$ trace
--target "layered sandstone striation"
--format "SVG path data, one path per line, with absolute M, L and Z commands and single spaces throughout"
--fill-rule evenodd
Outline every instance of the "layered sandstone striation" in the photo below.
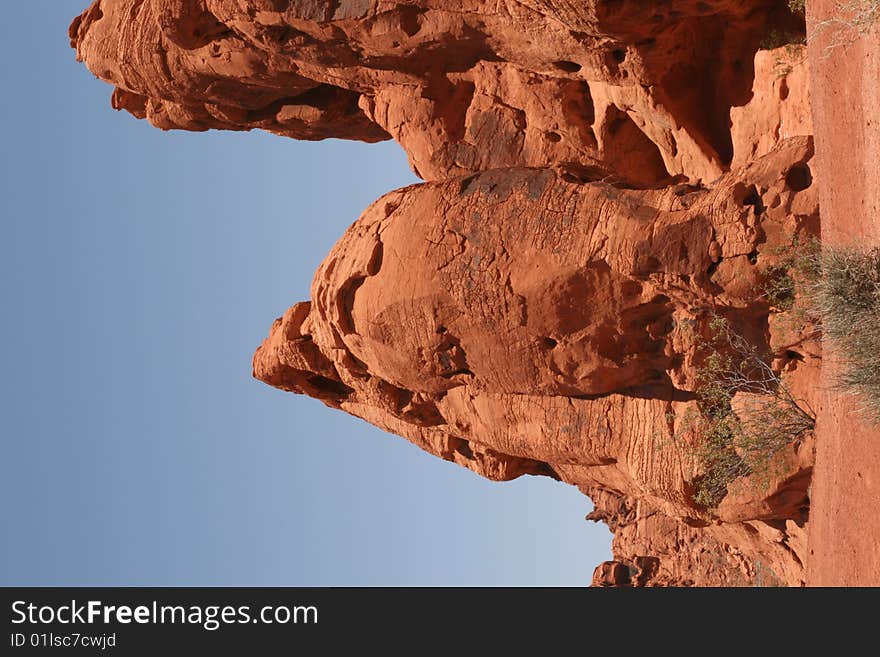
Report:
M 164 129 L 262 129 L 298 139 L 398 140 L 424 183 L 393 192 L 376 201 L 338 242 L 315 275 L 310 301 L 296 304 L 277 320 L 253 359 L 254 376 L 271 385 L 322 400 L 493 480 L 506 480 L 529 473 L 575 484 L 595 502 L 590 519 L 605 521 L 615 533 L 614 560 L 597 568 L 596 585 L 724 585 L 802 582 L 813 451 L 811 438 L 791 442 L 770 480 L 732 487 L 716 509 L 694 502 L 694 484 L 704 474 L 691 446 L 700 436 L 682 437 L 698 407 L 696 393 L 710 323 L 718 316 L 765 353 L 786 385 L 810 405 L 822 355 L 803 320 L 760 293 L 768 272 L 793 240 L 807 240 L 819 231 L 806 70 L 791 50 L 758 52 L 759 42 L 772 30 L 802 31 L 803 24 L 782 1 L 562 2 L 547 0 L 441 2 L 437 0 L 98 0 L 71 25 L 70 36 L 79 56 L 94 73 L 115 86 L 113 105 Z

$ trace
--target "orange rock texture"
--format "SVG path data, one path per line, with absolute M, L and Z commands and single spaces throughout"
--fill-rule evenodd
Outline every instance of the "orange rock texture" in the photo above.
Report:
M 335 246 L 315 275 L 310 301 L 296 304 L 277 320 L 253 359 L 254 376 L 271 385 L 319 399 L 491 479 L 506 480 L 526 474 L 547 476 L 578 486 L 596 505 L 589 518 L 606 522 L 614 533 L 614 560 L 596 568 L 595 586 L 803 584 L 813 445 L 809 436 L 786 447 L 770 480 L 730 488 L 715 509 L 694 501 L 694 483 L 705 475 L 688 439 L 681 438 L 698 408 L 699 373 L 711 322 L 719 316 L 764 353 L 789 388 L 810 405 L 822 355 L 803 320 L 760 291 L 788 245 L 818 235 L 818 206 L 813 184 L 808 75 L 796 50 L 758 51 L 771 31 L 803 32 L 804 24 L 783 1 L 469 0 L 453 3 L 436 0 L 98 0 L 70 26 L 72 44 L 91 71 L 114 86 L 113 105 L 164 129 L 262 129 L 298 139 L 398 140 L 425 183 L 390 193 L 371 205 Z
M 880 22 L 859 26 L 832 0 L 810 1 L 810 76 L 817 90 L 811 106 L 817 123 L 817 189 L 822 205 L 823 243 L 844 247 L 880 245 L 880 165 L 880 87 L 877 83 L 880 70 Z M 816 503 L 810 526 L 807 584 L 813 586 L 880 586 L 880 515 L 876 511 L 880 497 L 880 429 L 863 421 L 858 399 L 839 389 L 838 370 L 844 360 L 832 353 L 823 372 L 817 427 L 817 468 L 812 488 Z M 863 10 L 870 5 L 854 3 L 850 9 Z

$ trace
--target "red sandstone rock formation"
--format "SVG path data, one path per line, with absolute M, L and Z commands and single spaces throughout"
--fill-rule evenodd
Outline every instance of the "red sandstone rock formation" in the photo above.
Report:
M 780 367 L 811 379 L 815 362 L 807 345 L 782 343 L 770 332 L 768 304 L 755 296 L 765 258 L 792 235 L 805 235 L 816 226 L 817 206 L 811 191 L 791 189 L 790 171 L 805 170 L 812 152 L 809 137 L 792 140 L 740 172 L 723 177 L 711 190 L 674 187 L 648 191 L 628 190 L 603 183 L 566 180 L 565 173 L 547 169 L 509 169 L 411 187 L 385 196 L 370 207 L 336 245 L 314 277 L 312 301 L 294 306 L 277 322 L 253 361 L 255 376 L 279 388 L 310 395 L 408 439 L 428 451 L 495 480 L 540 473 L 580 486 L 597 504 L 593 517 L 608 521 L 617 533 L 618 553 L 658 559 L 654 581 L 707 583 L 683 543 L 715 560 L 718 582 L 747 581 L 750 564 L 762 562 L 787 581 L 799 581 L 803 522 L 812 456 L 809 446 L 789 455 L 789 467 L 767 495 L 729 495 L 713 515 L 693 504 L 688 487 L 700 473 L 685 446 L 673 439 L 693 405 L 698 340 L 715 314 L 722 315 L 757 344 L 772 345 Z
M 529 474 L 550 476 L 579 486 L 596 504 L 590 519 L 606 521 L 615 533 L 614 561 L 597 568 L 596 585 L 802 583 L 812 441 L 791 445 L 769 485 L 733 487 L 714 511 L 694 503 L 692 488 L 703 472 L 680 435 L 694 412 L 701 339 L 716 315 L 773 355 L 773 364 L 793 391 L 811 401 L 819 349 L 760 294 L 762 277 L 791 239 L 818 233 L 818 208 L 811 181 L 807 75 L 796 66 L 780 72 L 771 52 L 755 56 L 759 40 L 772 29 L 803 29 L 782 0 L 654 3 L 538 0 L 487 2 L 344 0 L 99 0 L 71 25 L 72 46 L 95 74 L 116 86 L 112 104 L 165 129 L 263 129 L 299 139 L 398 139 L 424 183 L 391 193 L 374 203 L 340 240 L 315 275 L 311 301 L 295 305 L 276 322 L 254 358 L 254 375 L 273 386 L 318 398 L 494 480 Z
M 404 2 L 365 0 L 99 0 L 70 26 L 72 43 L 93 73 L 117 86 L 113 104 L 161 127 L 193 130 L 261 128 L 300 139 L 335 137 L 373 141 L 395 137 L 409 153 L 414 169 L 427 181 L 496 168 L 570 163 L 612 171 L 632 183 L 653 184 L 678 174 L 708 181 L 718 178 L 734 155 L 727 113 L 750 100 L 757 44 L 773 29 L 788 29 L 796 22 L 781 0 L 668 1 L 655 3 L 539 0 L 503 2 L 427 0 Z

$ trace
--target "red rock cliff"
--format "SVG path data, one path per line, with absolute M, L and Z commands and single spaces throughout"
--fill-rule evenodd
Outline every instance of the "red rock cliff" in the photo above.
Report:
M 695 502 L 693 489 L 703 466 L 680 436 L 696 411 L 701 345 L 718 315 L 771 358 L 773 369 L 808 404 L 821 355 L 795 316 L 771 305 L 759 289 L 785 246 L 818 233 L 818 209 L 813 187 L 807 76 L 791 51 L 758 52 L 758 43 L 774 30 L 803 31 L 803 22 L 781 1 L 564 2 L 549 0 L 439 2 L 435 0 L 98 0 L 70 26 L 72 44 L 91 71 L 115 86 L 113 105 L 164 129 L 263 129 L 294 138 L 397 139 L 424 183 L 390 193 L 372 205 L 339 241 L 315 275 L 311 301 L 296 304 L 276 321 L 254 358 L 254 376 L 276 387 L 318 398 L 484 476 L 504 481 L 525 474 L 548 476 L 576 485 L 595 501 L 591 519 L 606 521 L 615 533 L 614 560 L 597 568 L 594 584 L 606 585 L 801 583 L 813 456 L 810 436 L 788 445 L 770 481 L 730 489 L 713 510 Z

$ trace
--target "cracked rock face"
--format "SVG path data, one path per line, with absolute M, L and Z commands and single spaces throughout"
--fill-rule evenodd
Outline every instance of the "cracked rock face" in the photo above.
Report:
M 277 320 L 254 358 L 254 376 L 271 385 L 322 400 L 491 479 L 506 480 L 525 474 L 549 476 L 580 487 L 596 504 L 590 519 L 605 521 L 615 533 L 614 560 L 597 568 L 594 585 L 736 585 L 768 578 L 787 584 L 800 584 L 812 454 L 810 439 L 787 449 L 769 484 L 732 491 L 710 512 L 692 501 L 700 465 L 676 437 L 694 411 L 701 344 L 715 315 L 774 357 L 774 366 L 793 390 L 809 399 L 820 353 L 758 290 L 786 244 L 818 234 L 818 210 L 809 172 L 812 154 L 805 73 L 795 65 L 780 74 L 771 53 L 754 54 L 769 29 L 802 29 L 783 1 L 560 2 L 549 0 L 439 2 L 356 0 L 98 0 L 70 26 L 71 42 L 90 70 L 115 86 L 113 105 L 164 129 L 263 129 L 297 139 L 397 139 L 426 183 L 393 192 L 376 201 L 342 237 L 314 276 L 310 301 L 296 304 Z

